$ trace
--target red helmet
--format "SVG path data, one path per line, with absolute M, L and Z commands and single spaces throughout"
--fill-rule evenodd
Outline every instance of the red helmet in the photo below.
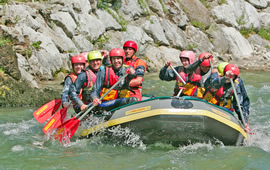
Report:
M 81 63 L 85 64 L 86 63 L 85 58 L 83 55 L 76 55 L 72 57 L 71 62 L 72 64 L 77 63 Z
M 210 61 L 209 63 L 209 59 L 205 59 L 200 65 L 205 66 L 211 66 Z M 199 57 L 200 60 L 202 58 L 206 55 L 213 55 L 211 53 L 205 52 L 203 53 L 201 53 Z M 213 59 L 214 58 L 210 57 L 211 62 L 213 63 Z
M 123 49 L 121 48 L 114 48 L 110 51 L 109 56 L 110 54 L 110 58 L 120 56 L 123 58 L 123 64 L 125 61 L 125 53 Z
M 136 42 L 132 41 L 126 41 L 123 46 L 123 48 L 129 47 L 134 49 L 136 53 L 137 49 L 137 45 Z
M 227 64 L 224 69 L 224 76 L 226 72 L 230 70 L 232 71 L 234 75 L 236 75 L 237 78 L 240 72 L 239 68 L 235 65 L 231 64 Z
M 189 60 L 189 64 L 193 64 L 195 60 L 195 53 L 192 51 L 183 51 L 181 52 L 179 57 L 181 58 L 179 59 L 184 58 L 188 58 Z

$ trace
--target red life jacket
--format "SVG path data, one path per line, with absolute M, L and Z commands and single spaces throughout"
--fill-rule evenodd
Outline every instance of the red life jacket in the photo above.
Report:
M 188 79 L 185 86 L 184 86 L 185 88 L 182 93 L 185 95 L 190 96 L 195 96 L 193 95 L 198 96 L 195 93 L 199 85 L 201 80 L 200 69 L 196 69 L 195 72 L 194 72 L 190 75 L 188 75 Z
M 101 92 L 101 96 L 103 96 L 109 89 L 111 87 L 119 80 L 119 76 L 116 75 L 112 67 L 113 66 L 106 66 L 105 71 L 105 80 L 102 91 Z M 130 97 L 129 90 L 123 89 L 124 90 L 120 90 L 112 89 L 103 99 L 103 101 L 113 100 L 119 98 L 121 98 Z M 128 65 L 123 65 L 123 66 L 125 69 L 125 71 L 128 67 Z

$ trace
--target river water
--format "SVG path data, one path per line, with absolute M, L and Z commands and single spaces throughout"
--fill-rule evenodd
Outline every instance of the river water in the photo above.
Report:
M 0 108 L 0 146 L 1 150 L 0 155 L 0 169 L 269 169 L 270 165 L 270 81 L 270 72 L 240 72 L 241 76 L 244 82 L 251 101 L 250 112 L 250 125 L 253 133 L 249 138 L 245 146 L 232 146 L 214 145 L 210 143 L 198 143 L 186 146 L 174 147 L 168 144 L 157 143 L 150 145 L 146 145 L 141 142 L 139 137 L 128 130 L 119 128 L 115 130 L 119 136 L 125 137 L 124 141 L 120 143 L 115 141 L 108 142 L 101 135 L 90 139 L 77 139 L 72 141 L 68 147 L 64 147 L 56 141 L 51 140 L 43 134 L 42 129 L 45 124 L 40 124 L 33 118 L 32 113 L 38 108 Z M 175 82 L 168 82 L 160 81 L 157 74 L 146 74 L 143 94 L 159 96 L 170 96 Z M 69 113 L 72 113 L 72 109 L 69 109 Z

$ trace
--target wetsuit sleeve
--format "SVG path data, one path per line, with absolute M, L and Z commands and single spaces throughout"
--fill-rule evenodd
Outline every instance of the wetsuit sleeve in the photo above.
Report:
M 64 83 L 64 87 L 61 94 L 62 103 L 70 101 L 69 100 L 68 95 L 70 88 L 73 83 L 72 84 L 72 79 L 70 77 L 66 77 Z
M 191 73 L 195 71 L 200 65 L 202 62 L 201 60 L 198 60 L 192 64 L 189 65 L 186 69 L 187 73 Z
M 177 75 L 176 75 L 172 69 L 166 69 L 169 67 L 165 66 L 160 70 L 159 78 L 162 80 L 169 81 L 176 80 Z M 175 70 L 179 70 L 179 68 L 180 66 L 176 67 L 175 66 Z
M 205 87 L 211 87 L 215 89 L 218 89 L 225 85 L 225 81 L 226 81 L 225 77 L 221 77 L 217 74 L 219 73 L 213 73 L 213 75 L 212 73 L 208 79 L 207 79 L 205 83 Z
M 245 121 L 246 122 L 247 122 L 249 114 L 249 109 L 250 101 L 243 83 L 242 79 L 238 78 L 239 83 L 236 87 L 236 90 L 240 105 L 240 106 L 242 110 Z M 234 96 L 233 102 L 233 106 L 235 111 L 239 116 L 240 120 L 241 118 L 240 111 L 238 107 L 237 102 Z
M 84 104 L 82 100 L 79 97 L 80 91 L 83 87 L 84 83 L 88 82 L 87 81 L 86 73 L 85 72 L 81 72 L 78 76 L 73 85 L 72 84 L 69 91 L 69 95 L 73 103 L 78 104 L 80 106 L 82 106 Z
M 100 93 L 103 87 L 105 79 L 105 70 L 107 69 L 104 69 L 100 70 L 97 74 L 97 78 L 93 87 L 91 95 L 92 101 L 94 98 L 98 98 L 100 97 Z

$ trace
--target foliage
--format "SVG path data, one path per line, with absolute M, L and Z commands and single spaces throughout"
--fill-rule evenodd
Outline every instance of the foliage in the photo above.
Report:
M 270 28 L 266 29 L 262 27 L 258 32 L 258 36 L 259 35 L 263 38 L 267 40 L 270 40 Z
M 193 50 L 193 49 L 198 47 L 198 45 L 191 43 L 189 43 L 187 49 L 189 50 Z
M 166 13 L 167 11 L 167 10 L 164 5 L 164 2 L 161 0 L 159 0 L 159 1 L 162 6 L 163 12 Z
M 242 26 L 240 25 L 245 25 L 246 23 L 245 19 L 245 15 L 243 13 L 240 18 L 236 19 L 236 21 L 238 24 L 238 25 Z
M 119 16 L 114 15 L 116 14 L 112 12 L 110 8 L 105 8 L 106 11 L 118 22 L 121 26 L 123 31 L 126 31 L 126 26 L 128 23 L 123 17 L 118 15 Z
M 57 76 L 60 72 L 67 73 L 69 72 L 64 68 L 62 66 L 61 68 L 52 74 L 54 78 L 57 77 Z
M 246 38 L 248 38 L 250 34 L 255 34 L 256 33 L 254 29 L 254 27 L 250 27 L 252 28 L 242 28 L 240 29 L 240 33 Z
M 98 0 L 97 3 L 97 8 L 101 9 L 112 8 L 116 11 L 118 11 L 120 9 L 122 1 L 121 3 L 121 0 Z
M 150 12 L 147 7 L 148 7 L 148 4 L 144 1 L 146 0 L 137 0 L 137 1 L 140 6 L 148 16 L 149 14 L 150 16 Z
M 40 46 L 42 42 L 40 41 L 36 41 L 38 42 L 33 42 L 32 45 L 36 50 L 39 50 L 40 48 Z
M 205 31 L 206 27 L 204 23 L 197 21 L 191 21 L 191 24 L 196 27 L 202 29 L 200 30 Z
M 0 72 L 4 73 L 2 72 L 4 72 L 3 68 L 0 67 Z
M 6 38 L 1 37 L 0 40 L 0 47 L 3 47 L 11 43 L 11 40 Z
M 207 0 L 200 0 L 204 6 L 208 9 L 210 9 L 210 6 L 207 2 Z
M 218 4 L 220 5 L 225 4 L 227 4 L 227 1 L 225 0 L 218 0 Z
M 97 48 L 103 48 L 104 44 L 106 44 L 108 41 L 110 37 L 103 35 L 104 36 L 100 36 L 94 43 Z

